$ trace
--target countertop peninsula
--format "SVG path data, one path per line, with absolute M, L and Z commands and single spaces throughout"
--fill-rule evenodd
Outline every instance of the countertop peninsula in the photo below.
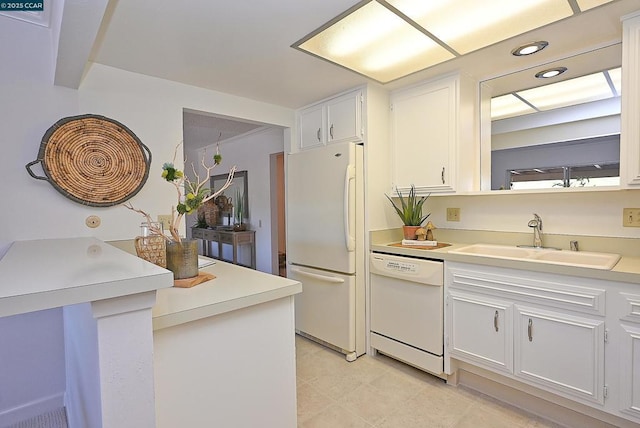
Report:
M 95 238 L 81 238 L 48 239 L 17 241 L 13 242 L 0 261 L 0 316 L 6 316 L 65 306 L 83 302 L 95 301 L 136 294 L 170 287 L 174 284 L 171 272 L 156 266 Z
M 218 260 L 213 264 L 199 270 L 213 274 L 216 278 L 190 288 L 171 288 L 158 291 L 156 304 L 153 309 L 153 329 L 157 330 L 213 316 L 282 298 L 302 292 L 302 286 L 299 282 Z

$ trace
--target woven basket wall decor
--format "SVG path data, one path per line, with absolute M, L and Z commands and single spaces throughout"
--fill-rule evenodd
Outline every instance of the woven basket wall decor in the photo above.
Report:
M 70 199 L 83 205 L 106 207 L 120 204 L 138 193 L 148 178 L 151 159 L 151 152 L 130 129 L 115 120 L 102 116 L 88 114 L 63 118 L 50 127 L 43 136 L 37 159 L 27 164 L 26 169 L 33 178 L 47 181 L 57 190 Z M 46 177 L 36 175 L 30 168 L 37 163 L 41 165 Z

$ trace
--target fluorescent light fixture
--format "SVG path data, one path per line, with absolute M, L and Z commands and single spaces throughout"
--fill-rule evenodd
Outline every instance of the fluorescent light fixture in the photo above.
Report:
M 543 78 L 541 79 L 551 78 L 555 77 L 567 71 L 567 67 L 555 67 L 557 68 L 547 69 L 539 72 L 535 74 L 536 79 L 537 78 Z
M 577 3 L 581 11 L 583 11 L 614 1 L 612 0 L 577 0 Z
M 491 101 L 491 116 L 492 120 L 497 120 L 536 112 L 537 111 L 517 97 L 511 94 L 501 96 L 492 98 Z
M 525 56 L 533 54 L 538 52 L 548 46 L 548 41 L 537 41 L 535 42 L 531 42 L 520 46 L 512 50 L 511 54 L 515 56 Z
M 460 54 L 465 54 L 573 15 L 569 2 L 556 0 L 493 0 L 489 1 L 467 0 L 387 0 L 387 2 L 417 23 L 427 31 Z
M 588 102 L 611 98 L 621 94 L 621 68 L 608 70 L 531 89 L 497 97 L 491 99 L 491 120 L 498 120 L 547 110 L 575 105 Z M 613 89 L 606 77 L 608 73 Z
M 543 86 L 519 92 L 518 95 L 540 110 L 546 110 L 610 98 L 614 95 L 603 73 L 597 73 Z
M 617 69 L 612 69 L 607 71 L 607 72 L 616 92 L 616 95 L 619 96 L 621 95 L 621 83 L 622 85 L 621 76 L 621 68 L 615 68 Z
M 381 82 L 386 83 L 526 32 L 574 15 L 572 5 L 580 4 L 580 11 L 606 3 L 611 0 L 375 0 L 362 0 L 350 9 L 291 46 Z M 536 46 L 539 50 L 545 46 Z
M 454 55 L 417 29 L 376 1 L 368 2 L 323 30 L 298 44 L 299 48 L 381 82 L 385 83 L 453 58 Z

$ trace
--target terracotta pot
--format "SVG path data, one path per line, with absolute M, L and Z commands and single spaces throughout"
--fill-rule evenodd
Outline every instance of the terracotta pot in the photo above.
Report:
M 418 237 L 416 237 L 416 231 L 422 226 L 403 226 L 403 229 L 404 239 L 410 240 L 414 240 Z

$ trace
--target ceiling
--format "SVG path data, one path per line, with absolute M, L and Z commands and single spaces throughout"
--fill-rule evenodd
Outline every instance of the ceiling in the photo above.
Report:
M 92 18 L 95 23 L 95 42 L 87 47 L 86 60 L 142 74 L 166 79 L 281 106 L 296 109 L 364 83 L 378 84 L 356 73 L 294 49 L 290 46 L 359 2 L 355 0 L 245 0 L 238 1 L 198 0 L 183 2 L 163 0 L 100 0 L 106 5 L 103 14 Z M 391 90 L 448 72 L 461 71 L 481 81 L 557 60 L 563 57 L 621 41 L 620 17 L 640 8 L 640 0 L 616 0 L 606 5 L 482 49 L 384 85 Z M 217 137 L 221 132 L 229 138 L 235 133 L 251 132 L 263 124 L 233 124 L 233 119 L 208 116 L 204 119 L 190 118 L 191 113 L 186 113 L 187 122 L 194 121 Z M 549 41 L 549 47 L 539 53 L 526 57 L 514 57 L 509 53 L 517 45 L 540 39 Z M 67 53 L 81 51 L 75 45 L 84 40 L 90 42 L 94 37 L 78 37 L 79 34 L 91 35 L 85 18 L 83 33 L 62 28 Z M 65 0 L 65 17 L 71 4 L 77 11 L 88 7 L 84 0 Z M 66 21 L 78 25 L 79 19 Z M 58 53 L 58 60 L 66 57 Z M 246 125 L 254 129 L 245 130 Z

